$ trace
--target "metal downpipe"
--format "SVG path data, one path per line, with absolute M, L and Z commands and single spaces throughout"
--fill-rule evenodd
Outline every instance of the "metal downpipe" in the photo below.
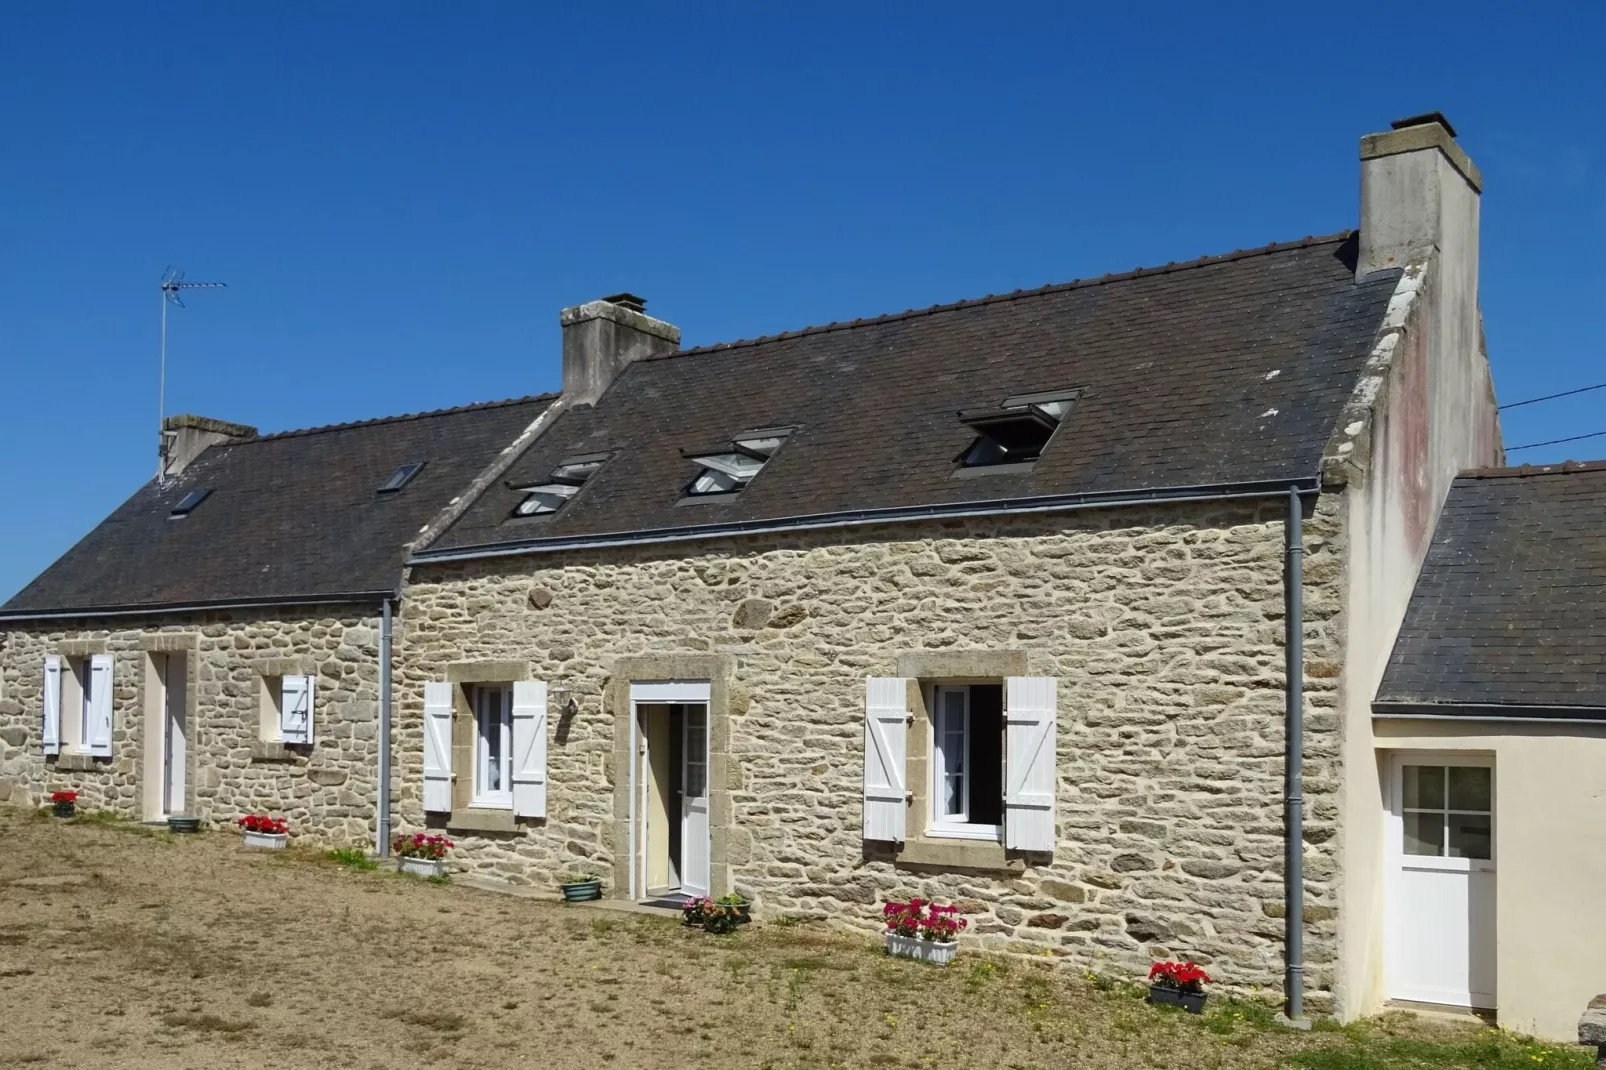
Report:
M 382 603 L 382 608 L 379 644 L 379 688 L 380 694 L 378 744 L 376 826 L 376 852 L 379 858 L 388 858 L 390 849 L 391 763 L 390 747 L 392 714 L 392 602 L 387 597 Z
M 1286 740 L 1285 773 L 1285 894 L 1286 1016 L 1293 1021 L 1303 1020 L 1303 806 L 1302 783 L 1303 749 L 1303 623 L 1302 572 L 1303 553 L 1301 496 L 1297 487 L 1290 487 L 1288 494 L 1288 515 L 1285 524 L 1286 566 L 1285 570 Z

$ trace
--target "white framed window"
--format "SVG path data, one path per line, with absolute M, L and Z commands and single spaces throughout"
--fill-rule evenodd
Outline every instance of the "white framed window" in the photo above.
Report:
M 479 684 L 472 689 L 475 727 L 472 806 L 511 809 L 513 804 L 513 686 L 505 684 Z
M 1418 764 L 1407 762 L 1401 764 L 1401 850 L 1405 856 L 1448 859 L 1493 860 L 1493 768 L 1487 764 Z
M 1002 833 L 1004 804 L 1004 740 L 1003 687 L 997 683 L 941 684 L 932 687 L 930 811 L 929 836 L 997 840 Z
M 94 701 L 95 675 L 92 670 L 90 657 L 74 657 L 69 660 L 76 693 L 69 712 L 68 745 L 73 750 L 86 750 L 92 731 L 91 721 Z

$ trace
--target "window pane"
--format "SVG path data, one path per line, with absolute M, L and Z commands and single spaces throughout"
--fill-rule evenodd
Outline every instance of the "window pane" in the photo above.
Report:
M 1408 809 L 1444 809 L 1445 766 L 1426 766 L 1408 765 L 1403 767 L 1404 795 L 1404 806 Z
M 1481 859 L 1486 860 L 1492 857 L 1491 817 L 1487 815 L 1469 815 L 1451 813 L 1449 817 L 1448 856 L 1456 858 Z
M 1457 766 L 1449 768 L 1448 808 L 1454 810 L 1477 811 L 1487 812 L 1492 810 L 1492 768 Z
M 966 810 L 965 760 L 966 744 L 966 694 L 962 689 L 955 688 L 941 691 L 938 723 L 939 771 L 941 778 L 941 794 L 938 817 L 963 816 Z
M 1439 857 L 1443 855 L 1444 830 L 1444 818 L 1442 813 L 1407 813 L 1403 814 L 1404 834 L 1404 854 L 1409 855 Z

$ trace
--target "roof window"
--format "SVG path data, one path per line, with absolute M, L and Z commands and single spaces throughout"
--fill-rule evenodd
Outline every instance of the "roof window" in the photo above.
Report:
M 514 487 L 527 495 L 515 508 L 512 515 L 516 517 L 540 516 L 555 513 L 576 494 L 586 482 L 610 458 L 612 454 L 600 454 L 566 459 L 553 469 L 546 483 Z
M 1077 397 L 1077 393 L 1066 391 L 1013 396 L 1006 398 L 999 409 L 962 411 L 959 415 L 960 421 L 977 433 L 977 437 L 957 459 L 962 470 L 1028 464 L 1038 459 Z
M 702 469 L 687 487 L 685 493 L 689 496 L 704 496 L 736 493 L 750 483 L 785 442 L 793 428 L 770 428 L 744 432 L 722 450 L 682 454 L 689 460 L 701 465 Z
M 180 519 L 186 517 L 211 493 L 210 488 L 201 488 L 189 492 L 172 508 L 169 515 L 169 519 Z
M 410 462 L 399 467 L 378 487 L 378 493 L 390 493 L 398 491 L 408 484 L 417 473 L 424 466 L 425 462 Z

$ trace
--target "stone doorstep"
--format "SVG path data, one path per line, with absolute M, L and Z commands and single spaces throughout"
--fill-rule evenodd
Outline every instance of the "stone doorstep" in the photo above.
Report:
M 551 903 L 563 903 L 568 907 L 588 908 L 617 913 L 628 913 L 678 918 L 682 915 L 678 909 L 651 906 L 624 900 L 604 898 L 587 902 L 566 903 L 560 894 L 481 877 L 464 876 L 454 879 L 454 883 L 478 890 L 496 894 L 509 895 Z
M 1467 1022 L 1480 1022 L 1486 1025 L 1495 1025 L 1497 1011 L 1493 1009 L 1462 1007 L 1444 1004 L 1436 1004 L 1406 1000 L 1393 999 L 1384 1002 L 1387 1009 L 1409 1011 L 1419 1016 L 1437 1020 Z

